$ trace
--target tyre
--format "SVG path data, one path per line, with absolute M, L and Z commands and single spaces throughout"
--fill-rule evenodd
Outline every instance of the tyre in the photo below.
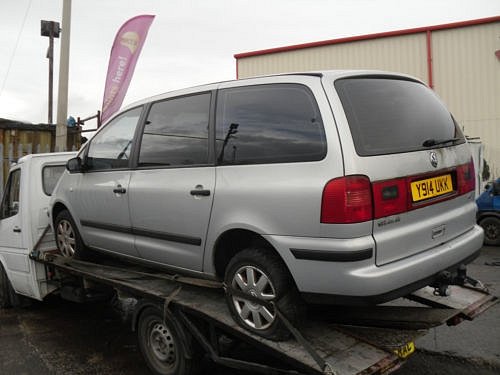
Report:
M 143 356 L 148 366 L 153 373 L 159 375 L 195 375 L 198 371 L 198 366 L 199 361 L 195 355 L 188 358 L 185 347 L 191 343 L 181 343 L 182 337 L 187 341 L 186 335 L 180 335 L 180 331 L 171 314 L 167 313 L 164 322 L 162 313 L 158 308 L 146 307 L 139 318 L 137 331 L 139 346 Z
M 57 247 L 61 254 L 65 257 L 71 258 L 86 259 L 90 258 L 90 255 L 88 251 L 85 247 L 71 214 L 66 210 L 62 210 L 57 216 L 54 223 L 55 227 L 55 234 Z
M 483 228 L 484 232 L 484 244 L 489 245 L 500 245 L 500 219 L 495 217 L 487 217 L 482 219 L 479 224 Z
M 14 290 L 9 280 L 5 270 L 0 262 L 0 308 L 21 307 L 28 307 L 31 303 L 31 299 L 17 294 Z
M 281 259 L 269 250 L 257 248 L 248 248 L 236 254 L 228 264 L 225 274 L 225 284 L 235 289 L 267 301 L 274 301 L 281 313 L 295 326 L 299 318 L 300 298 L 289 273 Z M 266 307 L 227 293 L 226 298 L 229 309 L 235 321 L 245 328 L 263 337 L 276 341 L 282 341 L 290 338 L 290 333 L 273 308 Z

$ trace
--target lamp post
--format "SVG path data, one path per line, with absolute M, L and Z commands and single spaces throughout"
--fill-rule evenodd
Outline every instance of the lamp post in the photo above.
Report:
M 59 69 L 58 95 L 56 135 L 55 151 L 66 151 L 67 147 L 67 115 L 68 93 L 69 61 L 70 38 L 71 20 L 71 0 L 63 0 L 62 29 L 60 58 Z
M 46 56 L 49 60 L 49 75 L 48 98 L 48 123 L 51 124 L 53 123 L 53 58 L 54 42 L 54 38 L 59 38 L 60 30 L 59 23 L 54 21 L 49 21 L 41 20 L 41 36 L 49 37 L 49 45 Z

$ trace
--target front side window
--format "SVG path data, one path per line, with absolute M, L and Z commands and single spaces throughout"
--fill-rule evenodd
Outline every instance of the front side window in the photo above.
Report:
M 43 189 L 45 194 L 49 196 L 51 195 L 59 179 L 65 170 L 66 169 L 64 165 L 54 165 L 52 166 L 47 166 L 43 168 L 42 173 L 42 183 Z
M 19 211 L 20 184 L 21 173 L 21 169 L 17 169 L 10 174 L 5 190 L 4 195 L 0 209 L 0 219 L 4 219 L 16 215 Z
M 208 131 L 211 93 L 202 94 L 170 99 L 153 104 L 144 127 L 139 156 L 139 166 L 178 166 L 201 165 L 208 163 Z
M 135 130 L 143 107 L 138 107 L 120 115 L 105 126 L 91 141 L 86 161 L 86 166 L 87 170 L 103 170 L 129 167 L 129 162 Z
M 225 89 L 221 90 L 218 98 L 216 128 L 217 159 L 219 164 L 248 164 L 316 161 L 324 158 L 326 154 L 326 142 L 322 119 L 315 98 L 307 87 L 297 84 L 273 84 Z

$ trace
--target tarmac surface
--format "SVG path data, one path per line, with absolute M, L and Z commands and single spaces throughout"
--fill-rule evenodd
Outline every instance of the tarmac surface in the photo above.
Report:
M 135 336 L 128 324 L 116 311 L 106 304 L 91 304 L 83 305 L 64 301 L 52 296 L 42 303 L 34 303 L 32 307 L 0 310 L 0 374 L 32 375 L 47 374 L 61 375 L 65 374 L 150 374 L 137 346 Z M 416 342 L 417 352 L 394 374 L 399 375 L 417 374 L 492 375 L 500 374 L 500 305 L 499 303 L 471 322 L 464 322 L 455 327 L 442 326 L 434 329 Z M 500 296 L 500 247 L 485 247 L 480 257 L 468 268 L 470 276 L 481 280 L 495 296 Z M 204 360 L 202 374 L 238 374 L 246 375 L 242 372 L 216 366 Z

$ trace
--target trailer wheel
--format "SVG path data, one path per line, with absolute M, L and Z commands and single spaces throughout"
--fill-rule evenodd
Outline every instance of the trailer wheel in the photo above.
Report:
M 236 254 L 227 265 L 225 276 L 225 283 L 232 288 L 265 300 L 274 302 L 282 314 L 294 325 L 299 319 L 300 300 L 295 286 L 285 266 L 279 257 L 269 251 L 257 248 L 248 248 Z M 226 297 L 228 306 L 235 320 L 243 327 L 259 335 L 272 340 L 281 341 L 288 339 L 290 335 L 289 331 L 273 309 L 249 301 L 227 292 Z
M 153 307 L 147 307 L 141 314 L 138 321 L 138 327 L 137 331 L 139 347 L 148 366 L 153 373 L 159 375 L 195 375 L 198 371 L 199 359 L 187 353 L 185 347 L 191 347 L 191 342 L 182 342 L 181 340 L 188 340 L 187 336 L 179 334 L 179 329 L 172 314 L 167 312 L 164 321 L 162 312 L 158 309 Z
M 487 217 L 482 219 L 479 224 L 483 228 L 485 237 L 484 238 L 484 243 L 487 245 L 500 245 L 500 219 L 495 217 Z
M 86 250 L 80 235 L 73 219 L 68 210 L 62 210 L 57 216 L 55 220 L 56 241 L 58 249 L 64 257 L 84 259 L 88 259 L 90 256 L 89 252 Z

